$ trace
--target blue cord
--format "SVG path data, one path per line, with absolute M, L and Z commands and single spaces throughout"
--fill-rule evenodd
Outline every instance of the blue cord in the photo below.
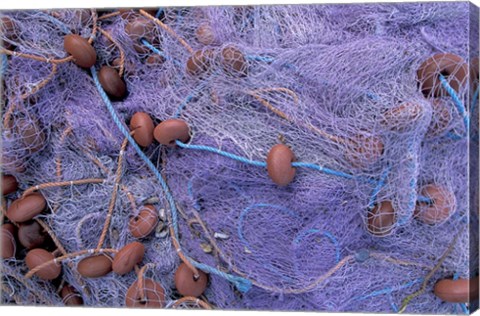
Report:
M 469 117 L 463 104 L 456 93 L 456 92 L 449 84 L 445 77 L 441 74 L 439 76 L 441 83 L 446 91 L 451 96 L 459 114 L 460 114 L 463 119 L 465 127 L 467 133 L 468 135 L 469 127 Z
M 476 90 L 472 98 L 471 106 L 470 107 L 470 115 L 472 116 L 474 115 L 474 111 L 476 106 L 479 95 L 479 93 L 480 85 L 479 85 Z
M 334 235 L 327 231 L 322 231 L 318 229 L 310 229 L 300 234 L 294 239 L 294 243 L 297 244 L 304 238 L 309 235 L 317 233 L 321 233 L 326 237 L 333 243 L 335 247 L 336 258 L 336 262 L 337 264 L 340 260 L 341 253 L 340 252 L 340 246 L 337 239 L 336 239 Z
M 356 178 L 352 175 L 339 171 L 338 171 L 332 169 L 326 168 L 322 166 L 310 163 L 300 162 L 292 162 L 292 166 L 295 167 L 303 167 L 312 169 L 320 171 L 326 174 L 337 176 L 349 179 L 353 179 Z
M 230 153 L 221 150 L 213 147 L 202 145 L 192 145 L 183 143 L 177 140 L 176 139 L 176 144 L 180 147 L 182 148 L 198 150 L 212 152 L 240 162 L 251 165 L 261 167 L 265 167 L 267 166 L 266 162 L 250 160 L 240 156 Z
M 156 19 L 158 19 L 163 11 L 163 8 L 159 8 L 155 16 Z
M 465 303 L 459 303 L 460 306 L 464 314 L 468 315 L 469 314 L 469 310 L 466 305 Z
M 248 55 L 247 55 L 246 58 L 247 60 L 256 61 L 266 62 L 269 63 L 274 61 L 275 59 L 273 57 L 267 56 Z
M 165 60 L 174 61 L 172 62 L 178 66 L 182 66 L 180 62 L 175 59 L 170 57 L 155 47 L 149 42 L 146 39 L 142 38 L 141 41 L 141 43 L 147 47 L 155 53 L 159 55 L 165 59 Z
M 382 174 L 379 181 L 378 181 L 377 185 L 372 192 L 371 197 L 370 195 L 369 203 L 368 205 L 369 209 L 373 209 L 375 202 L 376 198 L 378 194 L 385 184 L 386 178 L 387 180 L 388 175 L 391 170 L 391 166 L 387 166 L 387 167 Z
M 393 300 L 393 298 L 390 292 L 388 295 L 388 298 L 393 311 L 396 313 L 398 313 L 399 310 L 398 307 Z
M 395 291 L 405 289 L 410 287 L 416 284 L 423 282 L 423 281 L 424 280 L 421 278 L 414 280 L 406 283 L 395 288 L 389 287 L 386 288 L 381 290 L 374 291 L 369 294 L 363 296 L 355 297 L 354 300 L 358 300 L 358 301 L 367 299 L 373 297 L 385 294 L 389 294 Z
M 147 165 L 149 169 L 153 172 L 161 186 L 168 202 L 170 206 L 172 219 L 172 224 L 175 236 L 179 241 L 178 234 L 178 218 L 175 202 L 164 179 L 156 167 L 137 144 L 126 127 L 123 122 L 121 122 L 114 109 L 107 95 L 101 86 L 94 66 L 90 67 L 93 79 L 98 91 L 108 110 L 114 122 L 124 136 L 140 157 Z M 249 291 L 252 285 L 251 281 L 243 278 L 227 274 L 210 266 L 199 263 L 187 256 L 185 257 L 197 268 L 209 273 L 223 277 L 233 283 L 239 291 L 244 292 Z
M 6 54 L 1 54 L 1 62 L 0 75 L 2 75 L 3 76 L 6 72 L 8 68 L 8 59 Z

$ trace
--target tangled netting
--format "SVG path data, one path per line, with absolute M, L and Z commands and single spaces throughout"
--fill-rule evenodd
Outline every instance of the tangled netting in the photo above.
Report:
M 153 234 L 141 240 L 146 249 L 141 273 L 163 286 L 168 308 L 178 303 L 180 296 L 175 287 L 174 272 L 183 259 L 209 274 L 208 286 L 201 300 L 219 309 L 436 313 L 467 313 L 477 308 L 476 302 L 450 303 L 434 295 L 434 284 L 445 278 L 474 279 L 478 274 L 478 94 L 478 9 L 466 2 L 428 3 L 161 8 L 151 13 L 139 10 L 120 14 L 114 10 L 64 10 L 3 12 L 16 24 L 13 34 L 4 33 L 2 54 L 3 94 L 2 173 L 16 176 L 20 190 L 6 197 L 4 208 L 31 187 L 46 198 L 49 209 L 37 217 L 49 228 L 52 237 L 65 254 L 82 252 L 62 262 L 62 275 L 56 283 L 26 276 L 25 248 L 2 264 L 2 303 L 62 305 L 57 284 L 64 281 L 79 291 L 86 306 L 125 306 L 126 291 L 139 275 L 138 269 L 122 276 L 112 273 L 100 278 L 82 278 L 75 265 L 89 253 L 82 250 L 95 249 L 106 224 L 105 248 L 116 250 L 135 240 L 128 228 L 129 218 L 137 216 L 146 204 L 154 205 L 161 219 Z M 188 123 L 190 140 L 173 142 L 169 147 L 155 143 L 145 148 L 135 147 L 126 134 L 133 113 L 146 112 L 156 124 L 175 117 Z M 295 177 L 287 186 L 276 185 L 267 171 L 267 154 L 276 143 L 288 146 L 294 154 Z M 90 40 L 98 56 L 95 66 L 84 69 L 68 59 L 62 42 L 69 32 Z M 128 91 L 123 99 L 108 98 L 98 80 L 97 71 L 104 65 L 112 66 L 122 74 Z M 453 70 L 424 76 L 418 71 L 430 57 L 444 53 L 433 65 L 454 64 L 467 69 L 466 81 L 449 75 Z M 152 25 L 148 33 L 132 37 L 127 27 L 131 20 L 140 17 Z M 462 58 L 464 65 L 450 59 L 452 55 Z M 443 207 L 428 216 L 425 211 Z M 113 198 L 112 214 L 107 216 Z

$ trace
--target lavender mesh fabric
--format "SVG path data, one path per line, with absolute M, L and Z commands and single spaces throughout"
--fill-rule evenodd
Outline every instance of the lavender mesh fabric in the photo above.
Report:
M 460 56 L 470 68 L 478 54 L 478 25 L 468 24 L 469 18 L 478 22 L 478 9 L 466 2 L 428 3 L 161 8 L 158 17 L 172 32 L 150 22 L 154 33 L 152 44 L 163 56 L 162 62 L 151 64 L 146 59 L 157 54 L 144 43 L 133 41 L 125 29 L 130 20 L 117 16 L 100 20 L 98 25 L 115 39 L 125 52 L 125 81 L 129 95 L 112 103 L 122 122 L 128 124 L 134 112 L 147 112 L 156 124 L 176 116 L 188 123 L 191 134 L 188 144 L 207 146 L 255 161 L 266 161 L 270 147 L 282 142 L 290 147 L 297 161 L 323 167 L 333 172 L 298 166 L 294 180 L 284 188 L 273 183 L 265 167 L 258 167 L 211 152 L 180 147 L 170 148 L 154 143 L 143 151 L 165 176 L 179 212 L 178 228 L 183 252 L 196 261 L 251 281 L 254 286 L 244 294 L 225 278 L 212 272 L 203 298 L 217 309 L 234 309 L 397 313 L 406 298 L 422 288 L 422 282 L 447 250 L 449 254 L 427 282 L 424 292 L 408 302 L 407 313 L 461 313 L 478 307 L 441 301 L 432 291 L 436 282 L 447 277 L 472 278 L 478 275 L 478 234 L 468 227 L 478 225 L 478 171 L 478 102 L 474 97 L 479 78 L 460 83 L 456 93 L 470 120 L 469 130 L 454 98 L 446 92 L 436 98 L 423 94 L 417 71 L 427 59 L 440 52 Z M 89 71 L 71 62 L 59 64 L 53 79 L 25 101 L 21 97 L 50 74 L 52 64 L 11 55 L 3 70 L 5 110 L 14 105 L 11 120 L 2 126 L 2 173 L 16 176 L 20 190 L 7 197 L 7 206 L 27 188 L 44 183 L 103 177 L 104 183 L 56 187 L 40 190 L 48 203 L 48 211 L 40 214 L 68 253 L 96 247 L 107 215 L 121 145 L 124 138 L 108 112 Z M 88 38 L 92 31 L 92 17 L 80 10 L 3 12 L 16 23 L 16 36 L 1 35 L 5 45 L 15 45 L 15 51 L 53 59 L 67 57 L 62 44 L 66 31 Z M 134 210 L 125 189 L 119 192 L 105 243 L 109 248 L 118 249 L 135 240 L 128 231 L 128 220 L 139 213 L 143 204 L 153 204 L 161 214 L 172 211 L 161 186 L 131 146 L 127 145 L 120 183 L 131 192 L 136 206 Z M 54 284 L 34 278 L 26 280 L 25 248 L 15 258 L 2 260 L 2 303 L 62 305 Z M 80 292 L 86 306 L 124 307 L 126 291 L 137 278 L 134 272 L 121 276 L 112 273 L 97 279 L 79 278 L 75 268 L 84 255 L 63 262 L 62 279 Z M 168 307 L 179 298 L 173 277 L 180 260 L 165 227 L 157 227 L 156 232 L 141 240 L 147 250 L 143 262 L 153 264 L 147 275 L 164 286 Z M 449 212 L 442 220 L 429 224 L 417 219 L 423 198 L 432 198 L 424 187 L 432 184 L 441 187 Z M 99 32 L 93 42 L 97 55 L 96 69 L 121 57 L 118 48 Z M 382 234 L 376 234 L 374 207 L 385 201 L 392 204 L 395 221 Z M 225 51 L 233 47 L 242 53 L 245 68 L 232 70 L 225 66 Z M 202 52 L 202 75 L 190 75 L 187 63 L 193 52 Z M 198 32 L 200 26 L 207 28 L 207 38 Z M 160 224 L 173 225 L 164 214 Z M 26 136 L 25 124 L 34 130 Z M 457 78 L 447 78 L 453 87 Z M 192 52 L 178 40 L 183 38 Z M 460 239 L 450 247 L 457 233 Z

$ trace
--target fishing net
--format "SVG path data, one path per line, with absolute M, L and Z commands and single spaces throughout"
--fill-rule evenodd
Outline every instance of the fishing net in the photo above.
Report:
M 233 6 L 144 9 L 15 11 L 2 13 L 2 74 L 3 86 L 2 173 L 17 178 L 18 190 L 3 197 L 4 222 L 13 222 L 7 210 L 13 202 L 37 190 L 45 199 L 48 207 L 34 219 L 41 222 L 55 244 L 46 248 L 55 254 L 63 273 L 51 282 L 30 274 L 25 258 L 29 250 L 19 245 L 14 257 L 2 260 L 2 304 L 64 305 L 60 292 L 67 284 L 73 287 L 86 306 L 123 307 L 146 295 L 148 307 L 358 312 L 467 313 L 478 308 L 478 301 L 447 302 L 434 293 L 435 284 L 442 279 L 478 279 L 478 152 L 478 9 L 467 2 L 384 4 Z M 115 257 L 118 251 L 135 240 L 145 245 L 145 255 L 134 271 L 122 275 L 112 272 L 95 279 L 80 275 L 81 261 L 100 251 Z M 140 149 L 129 135 L 132 117 L 137 112 L 147 113 L 155 125 L 175 119 L 186 123 L 190 131 L 186 140 L 172 139 L 168 147 L 157 142 Z M 208 287 L 198 299 L 178 292 L 174 274 L 181 262 L 208 274 Z M 91 69 L 79 67 L 64 49 L 64 37 L 69 34 L 81 35 L 94 48 L 97 60 Z M 295 176 L 284 185 L 276 183 L 270 173 L 272 148 L 280 143 L 293 154 L 288 166 Z M 126 96 L 115 98 L 101 81 L 101 66 L 113 67 L 126 85 Z M 151 205 L 158 218 L 147 235 L 132 237 L 131 219 L 150 221 L 141 214 Z M 135 299 L 127 298 L 134 283 L 144 284 L 144 291 L 134 291 Z

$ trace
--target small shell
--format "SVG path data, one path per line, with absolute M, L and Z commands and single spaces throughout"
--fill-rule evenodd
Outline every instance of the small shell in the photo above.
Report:
M 169 229 L 168 227 L 163 220 L 160 220 L 156 228 L 155 237 L 159 238 L 163 238 L 167 237 L 169 233 Z
M 201 243 L 200 246 L 204 252 L 210 254 L 208 253 L 212 253 L 213 249 L 212 246 L 208 243 Z
M 214 238 L 218 239 L 225 240 L 229 239 L 229 236 L 227 234 L 215 232 L 214 234 Z
M 112 271 L 112 261 L 111 257 L 105 254 L 97 254 L 99 255 L 94 255 L 83 259 L 78 263 L 77 268 L 78 272 L 84 277 L 89 278 L 96 278 L 104 276 Z

